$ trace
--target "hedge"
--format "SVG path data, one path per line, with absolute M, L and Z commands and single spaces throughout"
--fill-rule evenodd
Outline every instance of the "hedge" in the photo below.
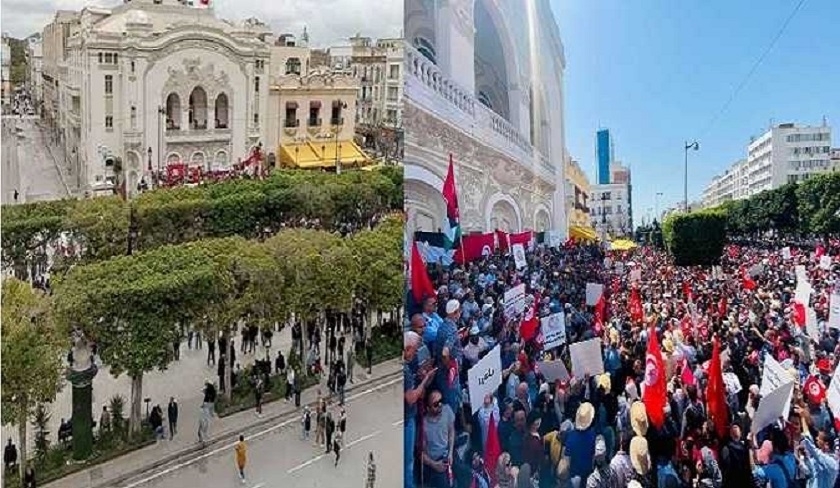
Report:
M 676 265 L 682 266 L 703 265 L 712 265 L 718 262 L 726 242 L 726 213 L 715 210 L 708 210 L 689 213 L 674 214 L 666 218 L 662 227 L 665 241 L 668 249 L 674 257 Z

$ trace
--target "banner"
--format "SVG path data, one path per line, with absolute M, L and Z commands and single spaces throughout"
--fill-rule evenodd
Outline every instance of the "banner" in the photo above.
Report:
M 794 300 L 806 306 L 810 305 L 810 296 L 812 292 L 812 289 L 810 285 L 807 281 L 801 281 L 800 283 L 799 281 L 795 290 Z
M 502 382 L 502 369 L 500 352 L 501 346 L 497 345 L 473 367 L 468 370 L 468 385 L 469 397 L 473 413 L 474 415 L 483 404 L 484 396 L 489 393 L 493 395 Z
M 723 373 L 723 378 L 726 389 L 729 394 L 733 395 L 738 394 L 742 390 L 742 386 L 739 379 L 735 373 L 731 372 Z
M 806 331 L 809 337 L 811 337 L 815 342 L 819 342 L 820 338 L 820 334 L 818 329 L 816 312 L 810 307 L 806 307 Z
M 832 293 L 830 297 L 829 308 L 829 312 L 828 327 L 833 328 L 840 329 L 840 294 Z
M 782 256 L 784 260 L 790 260 L 791 258 L 791 251 L 790 247 L 786 247 L 782 248 Z
M 601 342 L 600 338 L 596 338 L 585 341 L 574 343 L 569 346 L 571 360 L 572 372 L 577 378 L 582 378 L 587 374 L 592 376 L 604 373 L 603 358 L 601 348 Z
M 516 286 L 504 293 L 504 305 L 505 317 L 509 319 L 513 318 L 518 314 L 523 314 L 525 307 L 525 283 Z
M 752 432 L 755 433 L 772 424 L 782 418 L 787 418 L 790 405 L 790 398 L 792 398 L 794 383 L 790 382 L 773 391 L 766 396 L 761 398 L 758 408 L 755 413 L 752 423 Z
M 603 293 L 603 285 L 595 283 L 586 283 L 586 306 L 595 306 Z
M 827 390 L 826 400 L 829 407 L 837 419 L 840 414 L 840 365 L 835 370 Z
M 830 269 L 832 264 L 832 260 L 830 256 L 824 255 L 820 257 L 820 267 L 824 270 L 828 270 Z
M 525 255 L 525 251 L 523 246 L 520 242 L 512 245 L 512 251 L 514 258 L 515 263 L 517 270 L 519 270 L 527 267 L 527 263 Z
M 565 315 L 563 311 L 541 318 L 541 330 L 544 340 L 543 350 L 549 350 L 559 346 L 566 342 L 565 322 Z
M 566 381 L 570 379 L 570 376 L 564 363 L 558 360 L 559 361 L 537 361 L 537 370 L 543 375 L 548 382 L 553 382 L 557 380 Z
M 561 233 L 558 231 L 546 231 L 546 239 L 547 245 L 551 248 L 558 248 L 562 246 L 563 242 Z
M 764 360 L 764 369 L 762 375 L 762 379 L 759 394 L 763 397 L 768 397 L 771 393 L 788 384 L 794 385 L 795 380 L 771 355 L 766 354 Z M 791 389 L 785 404 L 784 414 L 786 418 L 792 399 L 793 390 Z
M 796 265 L 795 268 L 795 273 L 797 285 L 801 282 L 808 282 L 807 270 L 805 265 Z

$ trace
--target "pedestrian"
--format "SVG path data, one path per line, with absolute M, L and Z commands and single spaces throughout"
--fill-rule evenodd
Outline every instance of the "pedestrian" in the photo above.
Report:
M 213 385 L 208 378 L 205 382 L 205 387 L 203 391 L 204 396 L 199 421 L 198 438 L 199 442 L 204 443 L 208 435 L 209 425 L 215 403 L 217 393 L 214 385 Z
M 11 438 L 10 437 L 4 451 L 4 465 L 7 472 L 17 465 L 18 455 L 18 451 L 16 447 Z
M 23 488 L 36 488 L 36 477 L 34 469 L 30 464 L 26 469 L 24 475 L 23 484 Z
M 157 440 L 164 439 L 163 424 L 162 411 L 159 405 L 155 405 L 152 409 L 149 418 L 149 423 L 152 429 L 155 434 Z
M 235 452 L 235 459 L 240 479 L 242 484 L 246 483 L 245 473 L 245 469 L 247 460 L 247 447 L 244 440 L 244 436 L 240 434 L 239 439 L 234 448 Z
M 338 427 L 339 433 L 340 431 L 343 435 L 345 433 L 346 429 L 346 410 L 342 407 L 339 416 Z
M 208 350 L 207 361 L 207 365 L 215 365 L 216 361 L 215 357 L 216 341 L 211 338 L 207 339 Z
M 305 406 L 302 418 L 302 436 L 303 440 L 308 440 L 310 435 L 311 427 L 311 411 L 309 406 Z
M 259 374 L 255 377 L 255 397 L 256 407 L 255 412 L 258 418 L 262 416 L 262 402 L 264 389 L 264 385 L 263 380 Z
M 316 427 L 315 444 L 318 446 L 322 446 L 324 443 L 324 430 L 325 422 L 324 401 L 321 397 L 321 393 L 319 388 L 318 393 L 318 397 L 316 403 Z
M 369 454 L 367 464 L 367 471 L 366 488 L 374 488 L 375 484 L 376 476 L 376 465 L 374 459 L 374 455 L 372 451 Z
M 286 388 L 284 396 L 285 401 L 288 402 L 292 395 L 294 391 L 295 379 L 295 372 L 294 368 L 289 367 L 286 376 Z
M 188 345 L 188 349 L 192 350 L 192 345 L 194 337 L 194 333 L 195 333 L 193 325 L 190 325 L 188 329 L 188 334 L 187 339 Z
M 370 338 L 365 339 L 365 347 L 366 355 L 368 366 L 368 375 L 372 375 L 372 355 L 373 351 L 372 344 Z
M 103 406 L 103 410 L 100 416 L 99 422 L 100 434 L 101 437 L 104 432 L 106 432 L 110 430 L 111 421 L 111 417 L 108 411 L 107 406 Z
M 275 374 L 284 374 L 286 366 L 285 363 L 285 359 L 282 353 L 282 351 L 278 350 L 277 357 L 275 360 Z
M 297 375 L 295 378 L 294 387 L 295 405 L 296 406 L 294 407 L 299 408 L 301 403 L 301 382 Z
M 16 203 L 18 202 L 19 194 L 18 190 L 16 189 L 14 189 L 13 196 L 14 202 Z
M 338 391 L 339 397 L 339 404 L 343 406 L 345 402 L 345 390 L 347 378 L 346 374 L 343 367 L 339 367 L 337 376 L 336 377 L 336 383 Z
M 343 436 L 342 436 L 340 431 L 335 433 L 335 437 L 333 443 L 333 450 L 335 454 L 335 463 L 334 465 L 336 468 L 340 458 L 340 453 L 342 445 L 342 440 Z
M 355 354 L 354 347 L 350 346 L 347 351 L 347 363 L 346 361 L 347 366 L 346 371 L 348 380 L 351 384 L 354 383 L 354 376 Z
M 325 421 L 326 449 L 325 453 L 329 453 L 332 448 L 333 440 L 333 435 L 335 431 L 335 422 L 331 412 L 327 411 Z
M 170 397 L 167 414 L 170 436 L 170 440 L 172 440 L 177 432 L 178 410 L 178 405 L 174 398 L 175 397 Z

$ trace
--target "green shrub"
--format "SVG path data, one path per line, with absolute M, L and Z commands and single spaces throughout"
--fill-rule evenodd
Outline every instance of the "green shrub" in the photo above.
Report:
M 675 258 L 675 264 L 679 266 L 708 265 L 716 264 L 722 254 L 726 239 L 726 213 L 716 210 L 707 210 L 695 212 L 675 214 L 666 218 L 663 224 L 663 232 L 667 248 Z

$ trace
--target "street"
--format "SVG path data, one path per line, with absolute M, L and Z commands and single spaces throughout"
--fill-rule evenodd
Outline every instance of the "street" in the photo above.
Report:
M 60 199 L 68 196 L 68 192 L 57 170 L 53 155 L 47 147 L 48 142 L 43 128 L 37 123 L 39 119 L 35 116 L 3 116 L 2 173 L 2 204 L 15 204 L 13 196 L 16 189 L 19 193 L 17 204 L 35 201 Z
M 121 488 L 177 488 L 189 486 L 212 488 L 243 486 L 250 488 L 276 488 L 292 486 L 299 488 L 338 487 L 364 487 L 367 475 L 366 466 L 368 453 L 373 451 L 377 467 L 375 487 L 394 487 L 402 484 L 402 382 L 398 379 L 387 382 L 384 387 L 367 389 L 349 396 L 347 404 L 347 431 L 339 465 L 334 467 L 335 458 L 333 454 L 325 454 L 323 449 L 313 446 L 314 427 L 309 441 L 302 440 L 300 418 L 294 418 L 253 433 L 246 433 L 247 454 L 246 483 L 241 483 L 235 467 L 233 445 L 237 438 L 198 456 L 182 460 L 170 467 L 145 473 L 143 478 L 124 483 Z

